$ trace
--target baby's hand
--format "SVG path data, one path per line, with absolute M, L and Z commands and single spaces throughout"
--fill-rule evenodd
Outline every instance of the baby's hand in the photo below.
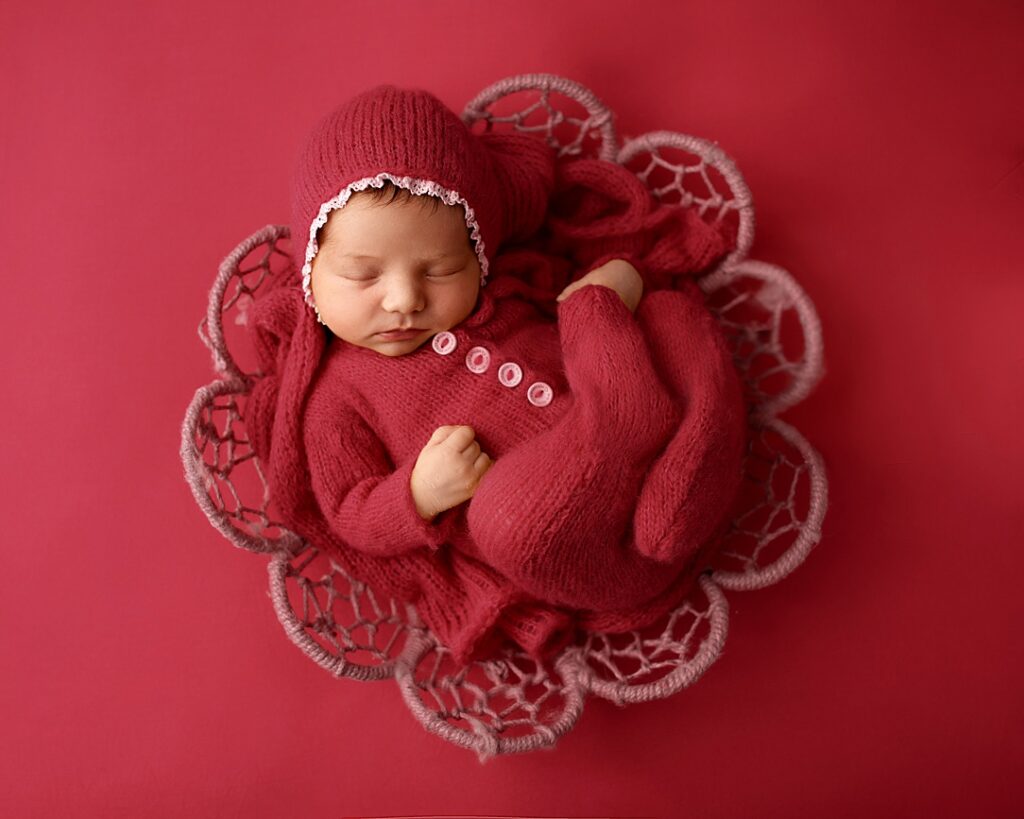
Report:
M 604 285 L 616 291 L 631 312 L 635 312 L 643 292 L 643 280 L 636 268 L 624 259 L 614 259 L 589 272 L 584 276 L 568 285 L 555 300 L 561 302 L 576 290 L 588 285 Z
M 483 476 L 493 463 L 489 456 L 481 451 L 479 444 L 475 439 L 475 431 L 470 426 L 443 426 L 436 429 L 418 457 L 410 478 L 410 487 L 417 510 L 422 518 L 430 521 L 438 514 L 471 498 Z

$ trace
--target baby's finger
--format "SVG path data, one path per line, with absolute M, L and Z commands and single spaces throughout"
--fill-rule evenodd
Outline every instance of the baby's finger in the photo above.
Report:
M 444 442 L 446 446 L 453 449 L 457 452 L 461 452 L 467 448 L 474 440 L 475 432 L 472 427 L 464 425 L 456 427 Z
M 478 474 L 484 472 L 492 466 L 493 462 L 486 453 L 481 452 L 479 456 L 476 460 L 473 466 L 474 469 Z
M 427 444 L 438 444 L 447 439 L 458 427 L 453 425 L 446 425 L 437 428 L 432 434 Z

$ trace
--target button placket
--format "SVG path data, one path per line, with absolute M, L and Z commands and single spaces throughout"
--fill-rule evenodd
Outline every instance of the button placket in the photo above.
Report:
M 474 346 L 467 352 L 464 362 L 468 370 L 476 374 L 481 374 L 489 370 L 492 359 L 490 351 L 484 346 Z M 527 398 L 531 405 L 541 408 L 548 406 L 553 401 L 553 389 L 544 381 L 534 381 L 526 390 Z M 502 364 L 497 371 L 497 379 L 503 386 L 513 389 L 523 381 L 523 369 L 518 363 L 509 361 Z M 431 343 L 434 351 L 440 355 L 449 356 L 458 346 L 457 336 L 449 331 L 443 331 L 434 336 Z

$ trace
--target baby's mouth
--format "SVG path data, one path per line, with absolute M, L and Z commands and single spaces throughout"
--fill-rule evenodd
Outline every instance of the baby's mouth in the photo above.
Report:
M 426 331 L 424 328 L 410 328 L 403 330 L 395 330 L 380 332 L 375 335 L 386 340 L 400 340 L 414 337 Z

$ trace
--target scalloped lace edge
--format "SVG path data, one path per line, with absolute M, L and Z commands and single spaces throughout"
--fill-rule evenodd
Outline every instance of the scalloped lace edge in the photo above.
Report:
M 466 200 L 455 191 L 446 188 L 432 181 L 406 176 L 396 176 L 385 172 L 372 177 L 363 178 L 349 184 L 334 197 L 321 205 L 318 214 L 311 224 L 302 273 L 302 284 L 305 301 L 314 311 L 319 322 L 324 323 L 314 302 L 311 290 L 311 263 L 319 249 L 316 239 L 317 232 L 326 222 L 331 211 L 344 207 L 354 192 L 362 191 L 369 187 L 382 188 L 387 180 L 415 195 L 430 194 L 440 199 L 447 205 L 460 204 L 464 209 L 466 224 L 470 231 L 481 269 L 481 287 L 486 283 L 489 266 L 479 225 L 474 212 Z

